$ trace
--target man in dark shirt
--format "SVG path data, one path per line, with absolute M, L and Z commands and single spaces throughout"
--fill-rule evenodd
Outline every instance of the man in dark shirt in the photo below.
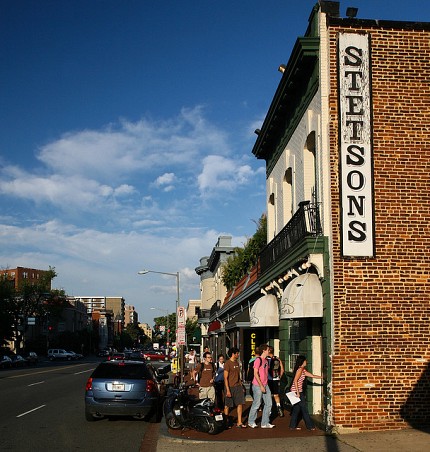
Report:
M 245 403 L 245 398 L 241 375 L 240 364 L 238 360 L 239 356 L 239 350 L 234 347 L 229 350 L 230 359 L 225 363 L 224 368 L 225 398 L 225 405 L 224 412 L 226 416 L 228 416 L 230 408 L 237 407 L 237 427 L 246 428 L 246 425 L 242 423 L 242 418 L 243 406 Z

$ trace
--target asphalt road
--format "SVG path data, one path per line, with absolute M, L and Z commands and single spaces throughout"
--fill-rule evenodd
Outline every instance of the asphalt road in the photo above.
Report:
M 150 424 L 128 418 L 106 419 L 94 422 L 86 422 L 84 414 L 84 390 L 87 379 L 100 360 L 94 359 L 75 362 L 42 363 L 35 367 L 7 370 L 0 370 L 0 448 L 1 452 L 12 451 L 26 452 L 53 451 L 76 451 L 107 452 L 111 451 L 134 452 L 139 451 L 144 435 Z

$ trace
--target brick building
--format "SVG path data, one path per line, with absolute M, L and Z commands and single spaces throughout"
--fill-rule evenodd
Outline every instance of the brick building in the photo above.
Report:
M 13 281 L 14 286 L 17 290 L 23 282 L 24 283 L 32 285 L 33 284 L 40 284 L 42 279 L 48 272 L 48 270 L 42 270 L 30 268 L 18 267 L 14 269 L 6 269 L 2 270 L 3 274 L 7 276 L 7 278 Z M 47 291 L 51 290 L 51 281 L 48 281 Z
M 252 151 L 257 158 L 265 160 L 267 181 L 268 245 L 259 258 L 258 281 L 262 294 L 275 295 L 270 300 L 264 296 L 258 303 L 278 301 L 280 326 L 265 330 L 266 337 L 279 340 L 281 356 L 290 372 L 297 354 L 306 354 L 311 372 L 325 375 L 322 387 L 316 381 L 307 389 L 309 409 L 327 426 L 340 432 L 364 430 L 392 429 L 430 424 L 430 283 L 426 262 L 430 239 L 430 200 L 425 196 L 430 188 L 430 162 L 426 152 L 430 146 L 430 23 L 386 21 L 339 16 L 339 2 L 320 1 L 312 10 L 305 35 L 298 38 L 288 63 L 280 67 L 282 77 Z

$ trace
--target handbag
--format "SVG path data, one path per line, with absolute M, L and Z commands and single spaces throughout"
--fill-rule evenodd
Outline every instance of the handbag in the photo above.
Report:
M 286 395 L 288 398 L 291 404 L 294 405 L 300 402 L 300 398 L 296 396 L 296 393 L 292 391 L 288 392 L 287 391 Z

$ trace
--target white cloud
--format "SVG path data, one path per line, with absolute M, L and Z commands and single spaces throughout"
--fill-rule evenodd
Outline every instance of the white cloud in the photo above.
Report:
M 211 155 L 203 158 L 203 168 L 201 173 L 198 177 L 198 183 L 201 194 L 211 197 L 217 195 L 219 191 L 225 191 L 232 192 L 239 187 L 250 183 L 257 173 L 252 169 L 250 165 L 239 163 L 241 162 L 217 155 Z

